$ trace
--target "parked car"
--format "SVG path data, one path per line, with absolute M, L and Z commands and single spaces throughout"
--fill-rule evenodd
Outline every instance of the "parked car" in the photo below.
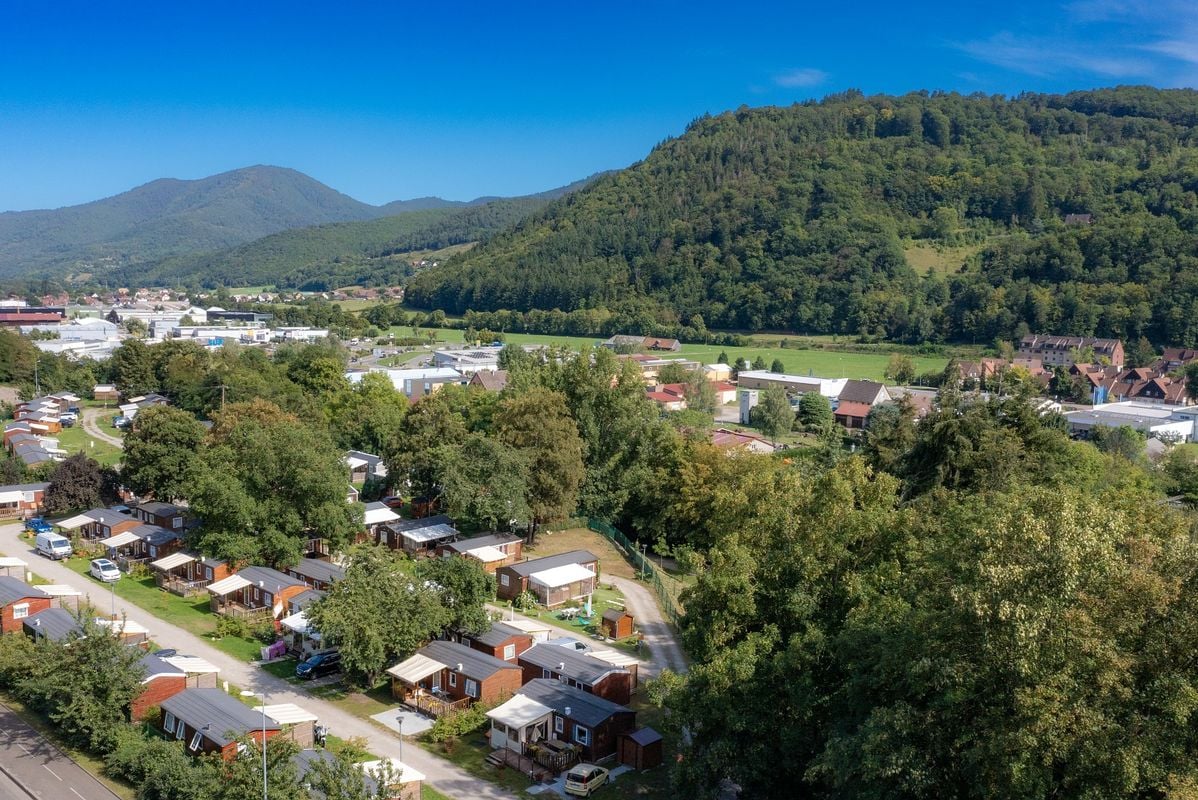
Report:
M 66 538 L 50 531 L 37 532 L 35 543 L 36 552 L 53 560 L 64 559 L 70 557 L 73 551 L 70 541 Z
M 590 764 L 582 763 L 571 768 L 567 774 L 564 787 L 567 794 L 583 797 L 588 797 L 606 783 L 609 775 L 609 770 Z
M 122 415 L 114 416 L 112 423 L 113 427 L 119 429 L 127 427 L 131 423 L 130 419 Z
M 27 520 L 24 525 L 26 531 L 30 531 L 36 533 L 49 533 L 53 531 L 53 526 L 42 517 L 35 517 Z
M 116 563 L 106 558 L 91 559 L 89 571 L 92 576 L 101 581 L 106 582 L 115 582 L 121 578 L 121 573 Z
M 296 665 L 295 673 L 298 678 L 313 679 L 341 671 L 341 659 L 339 651 L 325 651 L 314 655 Z

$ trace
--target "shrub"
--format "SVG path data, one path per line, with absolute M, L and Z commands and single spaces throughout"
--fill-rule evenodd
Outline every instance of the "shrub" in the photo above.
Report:
M 524 611 L 537 609 L 538 603 L 538 599 L 534 593 L 526 590 L 518 595 L 513 601 L 513 606 L 518 610 Z
M 215 635 L 218 638 L 223 638 L 228 636 L 235 637 L 246 637 L 249 633 L 249 629 L 246 623 L 243 619 L 236 617 L 221 615 L 216 622 Z
M 489 721 L 486 713 L 493 705 L 476 704 L 459 712 L 438 717 L 428 734 L 430 741 L 444 743 L 461 737 L 479 730 Z

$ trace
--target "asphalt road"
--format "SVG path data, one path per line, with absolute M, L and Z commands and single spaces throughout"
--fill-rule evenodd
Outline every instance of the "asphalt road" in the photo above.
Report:
M 119 800 L 119 798 L 28 725 L 12 710 L 0 704 L 0 800 Z

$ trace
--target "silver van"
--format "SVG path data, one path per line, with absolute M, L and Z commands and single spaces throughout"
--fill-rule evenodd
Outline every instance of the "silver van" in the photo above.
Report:
M 54 560 L 69 558 L 73 553 L 70 541 L 62 535 L 51 532 L 37 533 L 35 546 L 38 553 Z

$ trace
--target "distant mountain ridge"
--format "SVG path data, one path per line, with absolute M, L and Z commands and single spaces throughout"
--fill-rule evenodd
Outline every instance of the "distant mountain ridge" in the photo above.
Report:
M 396 201 L 378 207 L 360 202 L 294 169 L 260 165 L 233 170 L 197 180 L 158 179 L 111 197 L 61 209 L 0 212 L 0 278 L 53 273 L 103 273 L 136 265 L 224 250 L 284 231 L 334 223 L 364 221 L 419 211 L 468 208 L 492 201 L 491 197 L 459 202 L 430 197 Z

